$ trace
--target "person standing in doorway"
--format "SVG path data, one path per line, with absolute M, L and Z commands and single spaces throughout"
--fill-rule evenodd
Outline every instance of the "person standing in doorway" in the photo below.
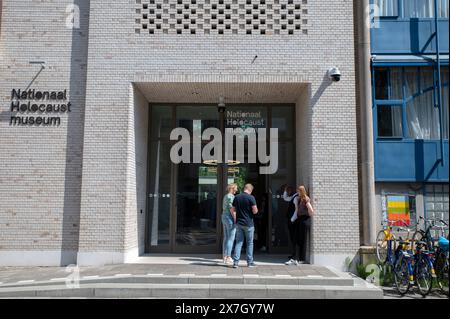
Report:
M 268 207 L 267 209 L 268 202 L 267 197 L 269 193 L 264 193 L 261 198 L 261 201 L 258 206 L 258 214 L 254 216 L 256 225 L 255 226 L 255 231 L 257 235 L 256 246 L 255 248 L 261 252 L 267 252 L 267 238 L 268 216 Z
M 288 203 L 288 207 L 286 213 L 286 220 L 288 231 L 289 239 L 291 244 L 292 250 L 291 254 L 288 258 L 289 260 L 293 260 L 295 255 L 296 244 L 295 235 L 295 229 L 297 225 L 297 220 L 291 223 L 291 219 L 296 209 L 294 201 L 298 196 L 298 192 L 295 192 L 295 188 L 291 186 L 286 186 L 283 193 L 283 199 Z
M 296 224 L 294 228 L 295 246 L 295 253 L 294 258 L 290 259 L 285 265 L 295 265 L 302 264 L 306 262 L 306 251 L 307 239 L 309 234 L 311 223 L 311 218 L 314 214 L 314 210 L 311 204 L 310 198 L 307 195 L 306 189 L 303 185 L 298 187 L 297 191 L 298 195 L 294 200 L 295 207 L 295 211 L 291 218 L 291 222 Z
M 232 262 L 231 254 L 236 233 L 236 216 L 235 212 L 231 210 L 233 206 L 235 195 L 238 189 L 237 184 L 232 183 L 227 186 L 227 194 L 224 196 L 222 206 L 222 217 L 221 219 L 223 227 L 223 262 L 226 264 L 231 264 Z
M 246 245 L 247 263 L 248 267 L 254 267 L 256 266 L 253 259 L 254 224 L 254 217 L 258 212 L 255 198 L 251 195 L 254 188 L 252 184 L 246 184 L 243 192 L 235 197 L 233 203 L 232 211 L 234 211 L 236 215 L 236 242 L 233 260 L 233 268 L 237 268 L 239 263 L 242 248 L 244 240 L 246 241 Z

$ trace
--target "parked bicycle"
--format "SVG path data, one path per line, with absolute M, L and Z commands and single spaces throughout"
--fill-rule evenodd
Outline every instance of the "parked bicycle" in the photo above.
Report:
M 438 239 L 438 244 L 436 248 L 435 255 L 434 266 L 436 273 L 437 282 L 440 289 L 444 294 L 449 295 L 449 239 L 442 236 Z M 442 220 L 440 222 L 444 224 L 447 228 L 449 224 Z
M 413 242 L 423 241 L 427 243 L 428 250 L 434 250 L 435 246 L 435 242 L 439 239 L 432 236 L 432 230 L 436 230 L 440 231 L 440 235 L 445 235 L 445 231 L 448 226 L 446 222 L 441 219 L 439 222 L 442 225 L 438 225 L 434 219 L 425 220 L 422 216 L 419 216 L 419 220 L 417 224 L 418 226 L 422 220 L 424 224 L 424 229 L 417 228 L 412 237 Z M 441 236 L 444 237 L 446 236 Z
M 405 252 L 409 249 L 411 244 L 409 239 L 410 237 L 411 229 L 407 228 L 399 227 L 398 230 L 402 232 L 407 231 L 407 238 L 405 242 L 400 236 L 399 241 L 397 245 L 397 240 L 393 232 L 393 227 L 398 225 L 398 221 L 389 221 L 387 227 L 379 232 L 377 236 L 377 245 L 376 249 L 378 262 L 384 277 L 386 281 L 386 279 L 392 276 L 395 271 L 395 266 L 397 262 Z M 405 225 L 407 223 L 401 222 Z M 395 274 L 394 277 L 395 280 Z
M 382 265 L 388 263 L 386 262 L 393 264 L 394 260 L 393 259 L 394 254 L 393 253 L 397 247 L 397 240 L 395 236 L 393 231 L 393 227 L 396 227 L 398 222 L 401 222 L 407 228 L 399 227 L 398 230 L 401 231 L 408 231 L 407 240 L 409 240 L 409 235 L 411 231 L 406 223 L 402 221 L 388 221 L 388 226 L 380 231 L 377 235 L 376 246 L 376 254 L 378 261 L 378 263 Z
M 434 259 L 434 253 L 428 250 L 427 249 L 427 242 L 420 241 L 415 243 L 415 252 L 407 249 L 402 249 L 402 251 L 394 266 L 394 275 L 395 283 L 400 294 L 403 295 L 407 293 L 414 284 L 418 286 L 419 292 L 422 296 L 428 295 L 431 291 L 434 277 L 436 277 L 433 263 Z M 409 245 L 411 242 L 409 241 L 400 243 Z
M 433 219 L 427 220 L 419 216 L 419 220 L 416 224 L 416 229 L 411 241 L 411 251 L 404 253 L 401 259 L 395 267 L 394 272 L 397 287 L 400 293 L 404 295 L 415 282 L 421 294 L 425 296 L 430 293 L 433 285 L 433 279 L 436 279 L 437 284 L 442 292 L 448 295 L 449 280 L 448 277 L 449 268 L 448 237 L 445 239 L 445 231 L 448 230 L 448 224 L 442 220 L 437 221 Z M 418 227 L 421 220 L 424 224 L 424 229 Z M 439 236 L 433 236 L 433 231 L 439 231 Z M 406 273 L 410 276 L 408 281 Z

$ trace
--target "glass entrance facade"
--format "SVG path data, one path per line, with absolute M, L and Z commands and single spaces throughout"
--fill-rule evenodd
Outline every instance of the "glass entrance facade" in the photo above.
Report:
M 294 105 L 229 105 L 221 113 L 216 105 L 150 105 L 148 182 L 147 189 L 148 196 L 146 224 L 146 253 L 217 253 L 221 252 L 222 233 L 221 216 L 222 199 L 225 194 L 227 184 L 236 182 L 241 192 L 245 183 L 252 183 L 255 187 L 254 194 L 260 211 L 255 220 L 255 250 L 263 252 L 288 252 L 287 220 L 286 216 L 287 204 L 282 198 L 283 185 L 294 185 L 296 172 L 295 158 Z M 260 168 L 263 164 L 257 159 L 253 162 L 248 156 L 249 152 L 258 152 L 258 143 L 256 149 L 250 149 L 248 141 L 244 140 L 244 157 L 239 157 L 234 150 L 233 160 L 221 162 L 199 159 L 199 153 L 211 140 L 202 140 L 201 132 L 209 128 L 215 128 L 224 134 L 226 128 L 267 128 L 278 128 L 278 169 L 274 174 L 268 175 L 260 174 Z M 170 154 L 172 146 L 179 141 L 170 141 L 170 133 L 175 128 L 181 128 L 188 132 L 192 141 L 198 141 L 198 144 L 189 145 L 191 160 L 187 163 L 183 162 L 176 164 L 171 161 Z M 267 140 L 268 153 L 272 151 Z M 227 144 L 222 140 L 223 148 Z

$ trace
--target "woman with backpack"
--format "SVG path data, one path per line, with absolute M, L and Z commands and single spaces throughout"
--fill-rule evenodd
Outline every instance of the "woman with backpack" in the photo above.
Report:
M 284 264 L 288 265 L 296 265 L 305 263 L 306 257 L 306 248 L 307 240 L 311 224 L 311 218 L 314 214 L 314 210 L 311 204 L 310 198 L 307 195 L 305 187 L 302 185 L 298 187 L 297 192 L 298 195 L 293 198 L 293 202 L 295 206 L 295 211 L 292 215 L 290 220 L 293 224 L 294 234 L 294 256 L 289 261 Z

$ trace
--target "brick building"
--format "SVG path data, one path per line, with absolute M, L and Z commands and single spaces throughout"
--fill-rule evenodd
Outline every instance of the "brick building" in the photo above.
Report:
M 310 262 L 343 268 L 346 259 L 355 257 L 362 243 L 360 192 L 361 180 L 358 170 L 358 121 L 354 5 L 352 1 L 270 0 L 119 0 L 110 2 L 71 0 L 47 2 L 5 0 L 1 2 L 0 59 L 0 265 L 91 265 L 128 262 L 147 253 L 220 253 L 221 241 L 220 209 L 224 186 L 229 182 L 251 182 L 256 185 L 255 196 L 265 214 L 258 223 L 257 250 L 277 254 L 289 251 L 285 216 L 286 204 L 280 197 L 283 184 L 306 184 L 317 213 L 313 220 L 309 249 Z M 194 120 L 201 120 L 201 130 L 211 126 L 223 130 L 232 120 L 246 120 L 249 114 L 256 114 L 261 127 L 277 127 L 279 133 L 278 170 L 272 175 L 259 175 L 260 163 L 243 162 L 175 164 L 170 161 L 170 130 L 178 126 L 195 133 Z M 343 77 L 336 83 L 326 75 L 331 67 L 338 67 Z

